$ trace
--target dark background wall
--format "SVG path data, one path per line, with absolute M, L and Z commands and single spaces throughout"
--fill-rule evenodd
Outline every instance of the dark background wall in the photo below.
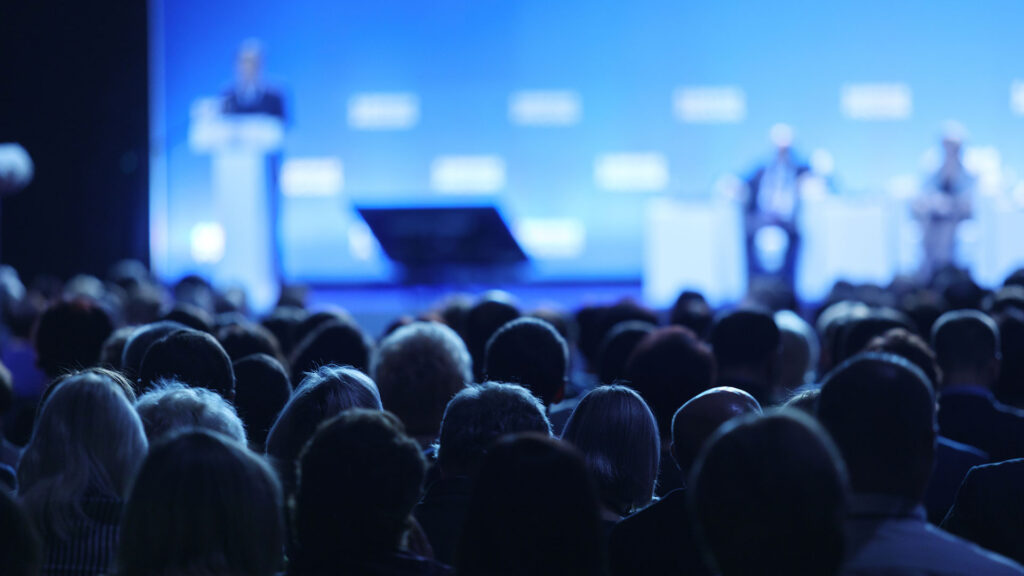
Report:
M 20 142 L 31 154 L 36 168 L 35 181 L 21 194 L 3 199 L 0 208 L 0 262 L 13 265 L 27 280 L 44 273 L 66 277 L 79 272 L 104 274 L 112 263 L 126 257 L 148 259 L 148 198 L 147 21 L 145 0 L 114 0 L 98 2 L 4 0 L 0 4 L 0 142 Z

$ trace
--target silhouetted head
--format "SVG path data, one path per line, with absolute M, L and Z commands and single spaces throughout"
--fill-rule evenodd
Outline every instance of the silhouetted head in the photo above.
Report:
M 779 361 L 777 369 L 779 385 L 786 391 L 792 391 L 810 381 L 818 364 L 820 351 L 818 338 L 813 328 L 799 316 L 788 309 L 775 313 L 774 317 L 780 333 L 780 350 Z
M 727 377 L 746 384 L 744 390 L 763 403 L 770 401 L 774 394 L 776 367 L 780 344 L 779 330 L 770 312 L 754 309 L 739 309 L 724 314 L 717 318 L 711 332 L 710 338 L 720 377 Z
M 926 376 L 915 366 L 903 358 L 888 354 L 864 353 L 843 364 L 824 379 L 818 404 L 818 418 L 831 435 L 846 461 L 853 490 L 860 493 L 887 494 L 920 502 L 932 471 L 937 433 L 935 397 Z
M 230 402 L 234 397 L 235 379 L 230 359 L 217 340 L 207 333 L 191 330 L 184 330 L 171 333 L 150 345 L 141 363 L 139 375 L 140 389 L 144 391 L 150 389 L 160 380 L 173 379 L 192 387 L 200 387 L 217 393 Z
M 840 341 L 839 348 L 840 352 L 836 358 L 837 363 L 840 363 L 864 350 L 868 343 L 876 337 L 884 334 L 893 329 L 902 329 L 908 331 L 913 329 L 911 321 L 900 313 L 889 309 L 873 309 L 864 317 L 852 319 L 841 327 L 839 335 Z
M 103 345 L 114 329 L 114 325 L 108 313 L 97 302 L 84 298 L 58 301 L 47 308 L 39 318 L 35 328 L 34 341 L 38 366 L 48 377 L 53 377 L 65 371 L 82 369 L 98 364 Z
M 599 364 L 597 368 L 599 381 L 603 384 L 613 384 L 625 378 L 626 365 L 630 357 L 637 346 L 646 336 L 655 330 L 657 326 L 647 322 L 635 320 L 630 320 L 618 324 L 609 331 L 600 345 L 598 354 Z
M 694 333 L 685 328 L 673 326 L 656 329 L 637 345 L 626 366 L 628 385 L 640 394 L 654 413 L 661 437 L 666 440 L 671 437 L 671 422 L 676 410 L 693 397 L 713 386 L 716 370 L 715 361 L 710 348 L 698 339 Z
M 928 379 L 934 390 L 942 389 L 942 372 L 938 365 L 936 357 L 928 343 L 921 337 L 903 328 L 893 328 L 870 341 L 864 350 L 868 352 L 888 353 L 904 358 L 920 369 Z
M 396 330 L 381 343 L 373 363 L 372 372 L 379 388 L 383 406 L 402 420 L 409 434 L 426 444 L 433 441 L 438 433 L 445 408 L 452 397 L 472 381 L 471 359 L 465 345 L 455 332 L 440 323 L 418 322 Z
M 485 457 L 469 507 L 458 552 L 457 569 L 464 576 L 517 576 L 525 574 L 540 576 L 561 576 L 567 574 L 590 576 L 605 574 L 606 539 L 600 524 L 600 501 L 582 456 L 574 449 L 559 441 L 538 434 L 522 434 L 505 437 L 492 446 Z M 560 491 L 557 486 L 572 487 Z
M 261 325 L 269 330 L 275 337 L 285 358 L 290 357 L 298 340 L 296 336 L 299 327 L 308 314 L 304 309 L 288 306 L 282 306 L 277 308 L 268 316 L 261 321 Z
M 399 419 L 386 412 L 352 409 L 322 425 L 303 450 L 299 466 L 299 482 L 293 509 L 295 549 L 291 557 L 298 571 L 310 574 L 344 573 L 341 567 L 386 557 L 396 551 L 407 528 L 411 511 L 419 500 L 425 473 L 425 464 L 419 444 L 407 435 Z
M 584 455 L 605 506 L 614 513 L 623 516 L 648 504 L 652 499 L 660 465 L 661 444 L 655 419 L 647 405 L 636 392 L 623 386 L 613 385 L 594 389 L 583 397 L 566 423 L 562 439 L 577 447 Z
M 101 349 L 98 365 L 115 370 L 121 370 L 121 361 L 125 346 L 129 338 L 134 332 L 136 328 L 129 326 L 124 326 L 113 331 L 104 342 Z
M 752 413 L 761 414 L 761 406 L 751 395 L 739 389 L 726 387 L 709 389 L 686 402 L 675 414 L 672 423 L 672 440 L 671 453 L 677 465 L 684 475 L 688 476 L 697 457 L 709 438 L 726 422 L 739 416 Z
M 938 319 L 933 327 L 932 336 L 932 345 L 939 365 L 948 381 L 946 385 L 964 383 L 991 387 L 998 377 L 1000 362 L 1001 347 L 998 327 L 989 316 L 974 310 L 959 310 L 945 314 Z
M 364 372 L 368 371 L 373 344 L 363 331 L 352 322 L 334 320 L 330 320 L 322 323 L 296 345 L 291 361 L 291 377 L 294 382 L 300 381 L 305 373 L 329 364 L 351 366 Z
M 560 334 L 547 322 L 534 318 L 520 318 L 507 323 L 497 330 L 487 344 L 484 374 L 489 380 L 519 384 L 531 391 L 546 405 L 558 402 L 562 397 L 567 378 L 569 355 L 568 346 Z
M 551 435 L 551 428 L 542 403 L 526 389 L 518 385 L 489 382 L 468 387 L 457 394 L 448 404 L 442 421 L 436 455 L 443 476 L 474 476 L 489 447 L 500 437 L 506 434 L 522 432 L 534 432 Z
M 126 576 L 149 576 L 155 574 L 243 574 L 257 576 L 271 576 L 281 570 L 285 537 L 281 488 L 269 466 L 242 445 L 210 431 L 192 430 L 168 437 L 154 444 L 139 472 L 125 506 L 120 533 L 119 574 Z
M 77 523 L 86 519 L 79 503 L 87 496 L 120 501 L 124 497 L 148 446 L 142 424 L 121 386 L 101 373 L 90 371 L 68 376 L 57 385 L 42 406 L 30 440 L 20 460 L 18 470 L 19 496 L 43 537 L 67 538 Z
M 211 334 L 214 329 L 214 318 L 206 309 L 197 305 L 182 302 L 178 302 L 168 313 L 164 315 L 163 320 L 176 322 L 184 325 L 194 330 Z
M 281 411 L 292 395 L 292 386 L 284 369 L 276 359 L 264 354 L 253 354 L 237 361 L 233 364 L 236 380 L 235 406 L 239 416 L 245 424 L 250 444 L 254 451 L 263 452 L 265 448 L 266 437 Z
M 577 314 L 576 318 L 579 329 L 578 347 L 591 371 L 596 371 L 601 364 L 600 347 L 608 333 L 617 325 L 626 321 L 635 320 L 657 325 L 660 321 L 654 312 L 630 300 L 623 300 L 615 304 L 607 306 L 588 307 L 580 310 Z
M 135 407 L 143 424 L 148 440 L 152 443 L 163 437 L 192 428 L 198 428 L 219 433 L 243 445 L 247 443 L 245 429 L 233 406 L 219 395 L 204 388 L 191 388 L 182 383 L 165 379 L 138 398 Z
M 374 382 L 362 372 L 350 367 L 325 366 L 306 376 L 297 388 L 268 434 L 266 442 L 266 453 L 279 475 L 287 494 L 294 488 L 295 474 L 295 463 L 302 448 L 322 422 L 350 408 L 381 409 L 380 395 Z
M 485 372 L 487 345 L 493 335 L 505 324 L 520 317 L 521 313 L 517 307 L 506 298 L 485 296 L 467 311 L 464 321 L 464 331 L 462 335 L 468 350 L 472 358 L 473 374 L 473 381 L 482 381 L 485 377 Z
M 690 329 L 701 338 L 707 337 L 714 319 L 713 312 L 703 295 L 698 292 L 690 291 L 684 291 L 678 297 L 670 312 L 669 322 L 674 325 L 682 326 Z
M 844 525 L 847 497 L 847 480 L 842 461 L 828 436 L 813 419 L 801 413 L 783 411 L 764 416 L 751 414 L 727 423 L 710 440 L 695 464 L 689 495 L 698 538 L 710 563 L 723 576 L 785 575 L 790 576 L 824 576 L 837 574 L 844 552 Z
M 217 338 L 233 362 L 254 354 L 263 354 L 273 357 L 283 364 L 284 356 L 275 336 L 271 331 L 259 324 L 248 322 L 243 322 L 222 327 L 217 330 Z
M 135 328 L 126 341 L 123 351 L 119 368 L 136 386 L 143 358 L 148 350 L 150 345 L 173 332 L 190 329 L 188 327 L 177 322 L 167 321 L 159 321 Z

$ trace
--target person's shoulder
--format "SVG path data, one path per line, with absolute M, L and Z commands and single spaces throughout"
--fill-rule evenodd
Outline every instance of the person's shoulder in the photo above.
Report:
M 975 466 L 968 472 L 965 482 L 986 482 L 997 481 L 1003 479 L 1016 479 L 1024 475 L 1024 458 L 1016 458 L 1008 460 Z
M 939 436 L 937 440 L 938 448 L 944 450 L 954 453 L 961 457 L 969 458 L 978 462 L 976 465 L 987 464 L 990 460 L 989 454 L 974 446 L 943 436 Z
M 677 489 L 669 493 L 658 501 L 618 522 L 612 532 L 612 540 L 634 536 L 641 536 L 649 532 L 662 532 L 664 524 L 675 522 L 686 523 L 688 518 L 687 511 L 687 498 L 685 489 Z

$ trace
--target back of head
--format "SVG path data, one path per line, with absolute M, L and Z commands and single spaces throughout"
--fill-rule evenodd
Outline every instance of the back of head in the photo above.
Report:
M 669 322 L 674 325 L 686 327 L 702 338 L 708 335 L 714 318 L 712 309 L 702 294 L 691 291 L 684 291 L 678 297 L 670 312 Z
M 437 449 L 437 461 L 444 476 L 474 476 L 484 455 L 493 442 L 503 435 L 521 432 L 534 432 L 551 435 L 551 425 L 539 400 L 522 386 L 489 382 L 479 385 L 468 387 L 457 394 L 448 404 L 442 421 Z
M 1001 355 L 1002 359 L 998 382 L 995 391 L 1001 401 L 1016 406 L 1024 405 L 1024 356 L 1018 352 L 1024 349 L 1024 312 L 1016 309 L 1008 309 L 998 315 L 996 319 L 1000 335 Z
M 944 314 L 934 324 L 932 332 L 932 345 L 937 357 L 938 364 L 946 375 L 965 373 L 981 376 L 993 370 L 997 371 L 1000 354 L 1000 341 L 998 327 L 992 319 L 983 313 L 972 310 L 959 310 Z
M 893 329 L 903 329 L 908 331 L 912 329 L 910 320 L 898 312 L 887 309 L 874 309 L 865 317 L 851 320 L 841 328 L 839 336 L 841 342 L 839 346 L 840 352 L 836 360 L 838 364 L 863 351 L 866 346 L 876 337 L 884 334 Z
M 216 393 L 203 388 L 191 388 L 182 383 L 171 380 L 161 382 L 140 397 L 135 406 L 144 427 L 148 439 L 151 443 L 165 436 L 192 428 L 198 428 L 219 433 L 241 444 L 246 444 L 246 435 L 244 427 L 233 406 Z
M 113 331 L 104 342 L 101 349 L 98 365 L 115 370 L 120 370 L 123 353 L 128 340 L 135 330 L 133 326 L 123 326 Z
M 585 456 L 588 468 L 596 482 L 603 501 L 610 510 L 623 516 L 649 503 L 653 496 L 660 463 L 661 444 L 655 419 L 647 405 L 637 393 L 627 387 L 614 385 L 594 389 L 583 397 L 566 423 L 562 438 L 579 449 Z
M 830 433 L 848 465 L 852 487 L 855 492 L 885 494 L 917 501 L 921 499 L 932 470 L 936 440 L 935 398 L 925 375 L 914 365 L 902 358 L 890 354 L 863 353 L 843 364 L 825 378 L 818 403 L 818 418 Z
M 482 381 L 485 376 L 485 360 L 488 342 L 498 329 L 507 323 L 520 317 L 521 313 L 516 306 L 504 298 L 485 297 L 469 309 L 464 320 L 464 328 L 463 339 L 472 359 L 474 381 Z
M 29 516 L 18 501 L 4 490 L 0 488 L 0 572 L 7 576 L 37 576 L 40 572 L 42 561 L 42 550 L 39 538 Z
M 265 354 L 253 354 L 236 361 L 233 365 L 236 381 L 235 407 L 247 430 L 250 444 L 254 449 L 262 453 L 267 434 L 292 394 L 292 387 L 286 372 L 279 362 L 274 358 Z
M 941 389 L 942 383 L 941 370 L 938 365 L 936 357 L 930 346 L 924 339 L 904 328 L 893 328 L 870 341 L 864 351 L 893 354 L 903 358 L 915 365 L 924 373 L 935 390 Z
M 217 332 L 217 338 L 233 362 L 254 354 L 265 354 L 283 362 L 284 357 L 276 337 L 271 331 L 261 325 L 249 322 L 243 322 L 222 327 Z
M 676 410 L 691 398 L 713 386 L 716 372 L 715 361 L 710 348 L 699 340 L 690 330 L 680 327 L 666 327 L 655 330 L 637 345 L 626 365 L 626 377 L 630 387 L 638 392 L 653 412 L 657 422 L 660 435 L 667 440 L 671 433 L 671 420 Z
M 302 452 L 299 469 L 299 484 L 295 500 L 294 529 L 296 548 L 293 559 L 300 572 L 316 574 L 339 573 L 342 563 L 384 557 L 397 550 L 412 510 L 419 499 L 425 472 L 425 464 L 419 445 L 405 433 L 401 422 L 391 414 L 379 411 L 352 409 L 321 426 Z
M 540 576 L 574 574 L 590 576 L 605 574 L 605 541 L 600 522 L 600 502 L 582 456 L 568 445 L 541 435 L 521 434 L 500 439 L 487 453 L 472 497 L 463 531 L 457 564 L 459 573 L 468 576 L 509 576 L 527 574 Z M 572 487 L 559 491 L 558 486 Z
M 57 302 L 48 307 L 39 318 L 35 328 L 34 340 L 38 366 L 47 375 L 52 377 L 64 371 L 86 368 L 98 364 L 103 344 L 114 330 L 114 325 L 108 313 L 95 301 L 85 298 L 77 298 Z
M 567 377 L 569 354 L 567 343 L 550 324 L 543 320 L 525 317 L 507 323 L 497 330 L 487 343 L 484 374 L 489 380 L 519 384 L 531 391 L 547 406 L 561 399 Z
M 303 320 L 307 317 L 306 311 L 300 308 L 288 306 L 279 306 L 268 316 L 261 320 L 261 325 L 269 330 L 275 337 L 284 356 L 290 357 L 297 342 L 296 333 Z
M 294 487 L 295 463 L 301 450 L 320 424 L 343 411 L 352 408 L 381 409 L 380 396 L 373 381 L 362 372 L 350 367 L 324 366 L 306 377 L 285 406 L 267 436 L 266 447 L 267 454 L 275 465 L 287 492 Z
M 285 534 L 280 486 L 268 466 L 241 445 L 212 432 L 193 430 L 169 437 L 155 443 L 140 470 L 125 507 L 120 534 L 119 573 L 123 576 L 148 576 L 154 574 L 243 574 L 255 576 L 269 576 L 280 571 Z
M 797 314 L 787 309 L 774 314 L 774 318 L 780 332 L 780 353 L 778 371 L 779 384 L 787 391 L 793 390 L 808 382 L 813 375 L 819 360 L 820 348 L 817 335 L 812 327 Z
M 675 413 L 672 423 L 672 455 L 683 474 L 688 475 L 697 457 L 710 437 L 726 422 L 739 416 L 752 413 L 761 414 L 761 405 L 751 396 L 742 390 L 726 387 L 718 387 L 699 394 L 685 404 Z
M 749 576 L 779 574 L 798 576 L 824 576 L 837 573 L 843 556 L 847 489 L 842 461 L 828 437 L 811 418 L 800 413 L 784 411 L 765 416 L 748 415 L 723 426 L 711 439 L 695 465 L 689 493 L 692 513 L 705 553 L 723 576 Z
M 166 379 L 177 380 L 189 386 L 205 388 L 219 394 L 229 401 L 234 399 L 235 379 L 230 359 L 219 343 L 209 334 L 192 330 L 182 330 L 170 334 L 153 343 L 146 352 L 140 367 L 139 378 L 142 390 L 148 390 L 161 380 Z
M 654 312 L 630 300 L 623 300 L 609 306 L 592 307 L 581 309 L 577 315 L 577 320 L 580 330 L 578 346 L 583 356 L 591 370 L 596 370 L 601 363 L 600 352 L 600 346 L 609 332 L 617 325 L 623 322 L 634 320 L 657 325 L 660 321 Z
M 150 346 L 155 342 L 172 333 L 181 330 L 188 330 L 188 327 L 177 322 L 167 321 L 159 321 L 135 328 L 126 341 L 123 351 L 119 368 L 125 373 L 128 378 L 134 382 L 137 380 L 143 359 Z
M 82 513 L 78 504 L 88 491 L 91 497 L 118 501 L 125 495 L 133 476 L 147 449 L 147 442 L 141 422 L 122 389 L 111 380 L 98 373 L 89 372 L 64 378 L 43 405 L 30 440 L 19 462 L 18 477 L 20 496 L 44 536 L 67 537 L 74 522 L 80 519 Z
M 717 319 L 712 329 L 710 338 L 719 373 L 725 375 L 738 370 L 747 376 L 765 380 L 746 390 L 762 402 L 770 399 L 771 390 L 765 388 L 772 384 L 774 366 L 780 343 L 780 334 L 773 317 L 769 312 L 756 309 L 739 309 L 724 314 Z
M 655 330 L 657 326 L 648 322 L 630 320 L 618 324 L 609 331 L 599 346 L 597 371 L 599 381 L 603 384 L 613 384 L 625 377 L 626 364 L 639 343 L 649 334 Z
M 433 322 L 417 322 L 398 329 L 382 341 L 372 366 L 373 377 L 378 385 L 383 406 L 402 420 L 409 434 L 424 441 L 431 441 L 436 437 L 445 408 L 452 397 L 472 381 L 472 361 L 465 345 L 455 332 L 446 326 Z
M 297 344 L 290 362 L 291 366 L 291 376 L 293 381 L 300 381 L 305 373 L 329 364 L 350 366 L 367 373 L 372 349 L 372 345 L 369 339 L 358 326 L 351 322 L 336 320 L 329 320 L 321 324 Z

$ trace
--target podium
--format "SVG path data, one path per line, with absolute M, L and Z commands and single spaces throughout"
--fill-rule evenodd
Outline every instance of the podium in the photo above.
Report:
M 259 114 L 224 115 L 220 113 L 220 102 L 205 101 L 194 107 L 189 132 L 189 144 L 192 151 L 210 155 L 213 215 L 223 232 L 224 244 L 222 257 L 215 263 L 211 280 L 218 286 L 240 285 L 247 291 L 250 307 L 256 311 L 269 310 L 276 301 L 279 284 L 277 268 L 276 199 L 278 192 L 274 178 L 274 156 L 280 152 L 284 134 L 283 122 L 276 117 Z

